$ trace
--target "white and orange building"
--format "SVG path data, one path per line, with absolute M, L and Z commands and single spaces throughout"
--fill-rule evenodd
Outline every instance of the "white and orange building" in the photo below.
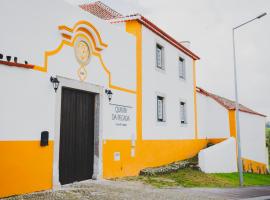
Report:
M 3 56 L 0 61 L 1 96 L 0 109 L 0 197 L 49 189 L 68 183 L 93 178 L 108 178 L 137 175 L 142 168 L 158 166 L 192 157 L 199 153 L 209 142 L 218 143 L 229 137 L 233 132 L 221 134 L 223 130 L 212 129 L 217 132 L 205 131 L 203 122 L 200 122 L 199 111 L 204 108 L 199 107 L 196 86 L 196 61 L 200 58 L 190 50 L 141 15 L 123 16 L 100 2 L 79 7 L 73 6 L 62 0 L 33 1 L 4 0 L 0 6 L 1 26 L 5 28 L 0 33 L 0 52 Z M 265 163 L 247 154 L 246 158 L 260 162 L 265 168 Z

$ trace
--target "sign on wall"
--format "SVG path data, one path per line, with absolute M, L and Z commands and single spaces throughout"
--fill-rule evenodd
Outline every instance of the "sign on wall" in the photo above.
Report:
M 112 110 L 111 116 L 111 120 L 112 120 L 114 125 L 116 126 L 120 126 L 125 127 L 129 126 L 130 123 L 132 119 L 131 112 L 133 109 L 133 107 L 125 105 L 113 104 L 109 104 L 111 107 L 111 112 Z
M 128 99 L 126 99 L 126 104 L 123 103 L 123 101 L 118 101 L 119 103 L 116 102 L 112 103 L 108 103 L 106 107 L 106 112 L 105 117 L 106 121 L 104 123 L 104 139 L 126 139 L 130 140 L 133 139 L 131 138 L 136 139 L 136 110 L 134 106 L 133 107 L 133 102 L 128 101 Z

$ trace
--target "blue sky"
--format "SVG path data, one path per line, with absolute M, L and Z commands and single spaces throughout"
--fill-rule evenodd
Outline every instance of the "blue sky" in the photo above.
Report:
M 228 0 L 224 1 L 218 0 L 172 0 L 168 1 L 158 0 L 103 0 L 103 2 L 118 11 L 124 14 L 138 13 L 142 14 L 179 41 L 191 41 L 191 49 L 202 58 L 197 64 L 197 79 L 198 85 L 208 90 L 225 97 L 234 99 L 233 70 L 232 37 L 232 27 L 242 23 L 264 12 L 268 12 L 268 15 L 245 26 L 238 30 L 236 34 L 236 43 L 239 91 L 239 98 L 241 103 L 257 111 L 270 116 L 270 0 Z M 91 2 L 86 0 L 66 0 L 75 5 L 77 4 Z

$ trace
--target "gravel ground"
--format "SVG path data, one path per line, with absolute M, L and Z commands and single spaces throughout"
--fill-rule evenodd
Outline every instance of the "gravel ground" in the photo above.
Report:
M 5 200 L 127 200 L 143 200 L 147 199 L 152 200 L 174 200 L 185 199 L 200 200 L 207 199 L 205 200 L 215 199 L 219 200 L 224 199 L 229 199 L 250 198 L 256 196 L 254 192 L 258 192 L 257 196 L 263 196 L 270 195 L 270 188 L 262 187 L 264 188 L 254 188 L 234 189 L 226 189 L 194 188 L 167 188 L 159 189 L 139 182 L 129 181 L 117 181 L 99 180 L 97 181 L 90 180 L 82 182 L 66 185 L 58 189 L 49 191 L 39 192 L 31 194 L 11 197 Z

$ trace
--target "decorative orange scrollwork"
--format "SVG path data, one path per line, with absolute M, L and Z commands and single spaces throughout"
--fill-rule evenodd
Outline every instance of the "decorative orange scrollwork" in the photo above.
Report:
M 87 71 L 86 66 L 90 61 L 91 55 L 91 51 L 89 46 L 87 42 L 84 38 L 80 37 L 78 37 L 75 42 L 74 48 L 75 54 L 77 60 L 80 64 L 80 66 L 78 70 L 77 69 L 77 73 L 81 81 L 84 81 L 87 77 Z

